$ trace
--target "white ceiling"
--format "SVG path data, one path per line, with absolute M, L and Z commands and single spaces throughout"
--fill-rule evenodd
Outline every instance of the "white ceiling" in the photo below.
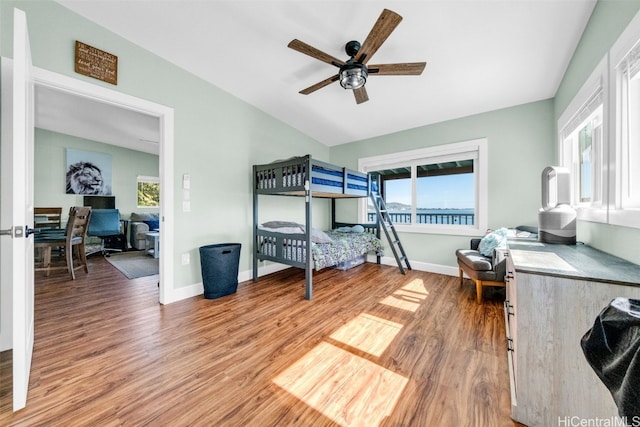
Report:
M 77 96 L 45 86 L 36 86 L 35 95 L 36 100 L 35 105 L 36 127 L 91 140 L 154 154 L 159 154 L 159 138 L 160 126 L 158 117 L 151 116 L 135 111 L 125 109 L 89 98 Z
M 204 79 L 328 146 L 336 145 L 479 113 L 553 97 L 594 7 L 596 0 L 556 0 L 330 1 L 263 1 L 165 0 L 159 1 L 105 0 L 57 0 L 64 6 Z M 399 13 L 404 19 L 372 58 L 370 64 L 427 61 L 426 69 L 421 76 L 369 76 L 366 86 L 370 101 L 357 105 L 351 92 L 334 83 L 309 95 L 300 95 L 299 91 L 336 73 L 337 68 L 287 48 L 288 41 L 297 38 L 335 57 L 345 59 L 344 44 L 353 39 L 363 42 L 384 7 Z M 109 51 L 99 39 L 81 41 Z M 153 139 L 136 135 L 130 139 Z M 113 126 L 100 130 L 109 133 Z

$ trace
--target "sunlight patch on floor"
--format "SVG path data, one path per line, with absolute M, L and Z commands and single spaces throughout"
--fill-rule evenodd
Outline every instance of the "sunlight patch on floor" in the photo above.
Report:
M 390 415 L 408 380 L 404 377 L 328 343 L 322 342 L 303 357 L 274 379 L 274 383 L 335 422 L 343 426 L 378 426 L 383 419 Z
M 366 313 L 362 313 L 333 333 L 330 337 L 335 340 L 343 343 L 372 355 L 378 358 L 390 344 L 403 327 L 401 324 L 384 319 Z
M 415 279 L 406 285 L 380 301 L 381 304 L 383 304 L 411 312 L 415 312 L 426 299 L 428 295 L 428 292 L 425 287 L 424 281 L 421 279 Z

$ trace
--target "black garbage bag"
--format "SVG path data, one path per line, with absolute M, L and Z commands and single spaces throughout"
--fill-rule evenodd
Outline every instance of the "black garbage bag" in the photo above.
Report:
M 592 328 L 581 338 L 581 344 L 585 357 L 597 375 L 609 390 L 618 408 L 619 417 L 630 419 L 640 416 L 640 300 L 621 298 L 615 298 L 597 317 Z

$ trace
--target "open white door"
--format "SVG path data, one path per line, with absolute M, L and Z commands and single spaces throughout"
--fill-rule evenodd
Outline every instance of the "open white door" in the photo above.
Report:
M 12 293 L 12 325 L 13 371 L 13 411 L 23 408 L 26 404 L 34 339 L 34 281 L 33 258 L 33 238 L 28 235 L 33 224 L 34 100 L 33 84 L 31 76 L 32 65 L 25 12 L 14 9 L 13 60 L 12 68 L 9 60 L 2 58 L 2 131 L 1 149 L 2 153 L 1 186 L 0 190 L 2 203 L 0 214 L 0 227 L 3 233 L 1 240 L 2 261 L 0 279 L 4 297 L 8 293 Z M 3 323 L 3 332 L 11 326 Z M 3 300 L 3 310 L 7 307 Z

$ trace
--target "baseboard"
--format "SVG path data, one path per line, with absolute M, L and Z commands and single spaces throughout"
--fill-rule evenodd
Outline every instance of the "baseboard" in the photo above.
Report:
M 288 265 L 275 263 L 271 263 L 269 264 L 258 268 L 258 277 L 270 274 L 287 269 L 292 267 Z M 253 274 L 252 270 L 247 270 L 240 272 L 238 278 L 239 282 L 249 281 L 253 279 Z
M 409 260 L 411 267 L 415 270 L 428 272 L 446 275 L 451 276 L 458 276 L 459 272 L 458 267 L 448 266 L 415 261 Z M 381 264 L 386 265 L 393 266 L 397 266 L 395 258 L 389 257 L 381 257 Z M 376 256 L 369 255 L 366 261 L 376 263 Z
M 204 286 L 202 282 L 199 282 L 188 286 L 177 288 L 172 290 L 172 298 L 168 303 L 176 302 L 185 299 L 203 295 L 204 293 Z
M 411 268 L 415 270 L 422 271 L 451 276 L 459 276 L 459 271 L 457 267 L 447 266 L 422 262 L 410 261 Z M 192 285 L 174 289 L 172 295 L 173 297 L 171 302 L 176 302 L 185 299 L 198 296 L 204 294 L 204 284 L 200 282 Z M 259 277 L 294 267 L 282 264 L 273 263 L 259 268 L 258 273 Z M 253 276 L 252 270 L 239 271 L 238 280 L 240 282 L 252 280 Z M 381 265 L 397 266 L 395 258 L 387 257 L 381 257 Z M 376 263 L 376 257 L 369 255 L 366 262 Z
M 176 302 L 185 299 L 204 295 L 204 284 L 201 282 L 187 286 L 178 288 L 172 290 L 172 297 L 170 302 Z M 259 268 L 258 273 L 259 277 L 293 267 L 282 264 L 269 264 L 269 265 Z M 252 280 L 253 276 L 252 270 L 239 271 L 238 281 L 241 282 Z

